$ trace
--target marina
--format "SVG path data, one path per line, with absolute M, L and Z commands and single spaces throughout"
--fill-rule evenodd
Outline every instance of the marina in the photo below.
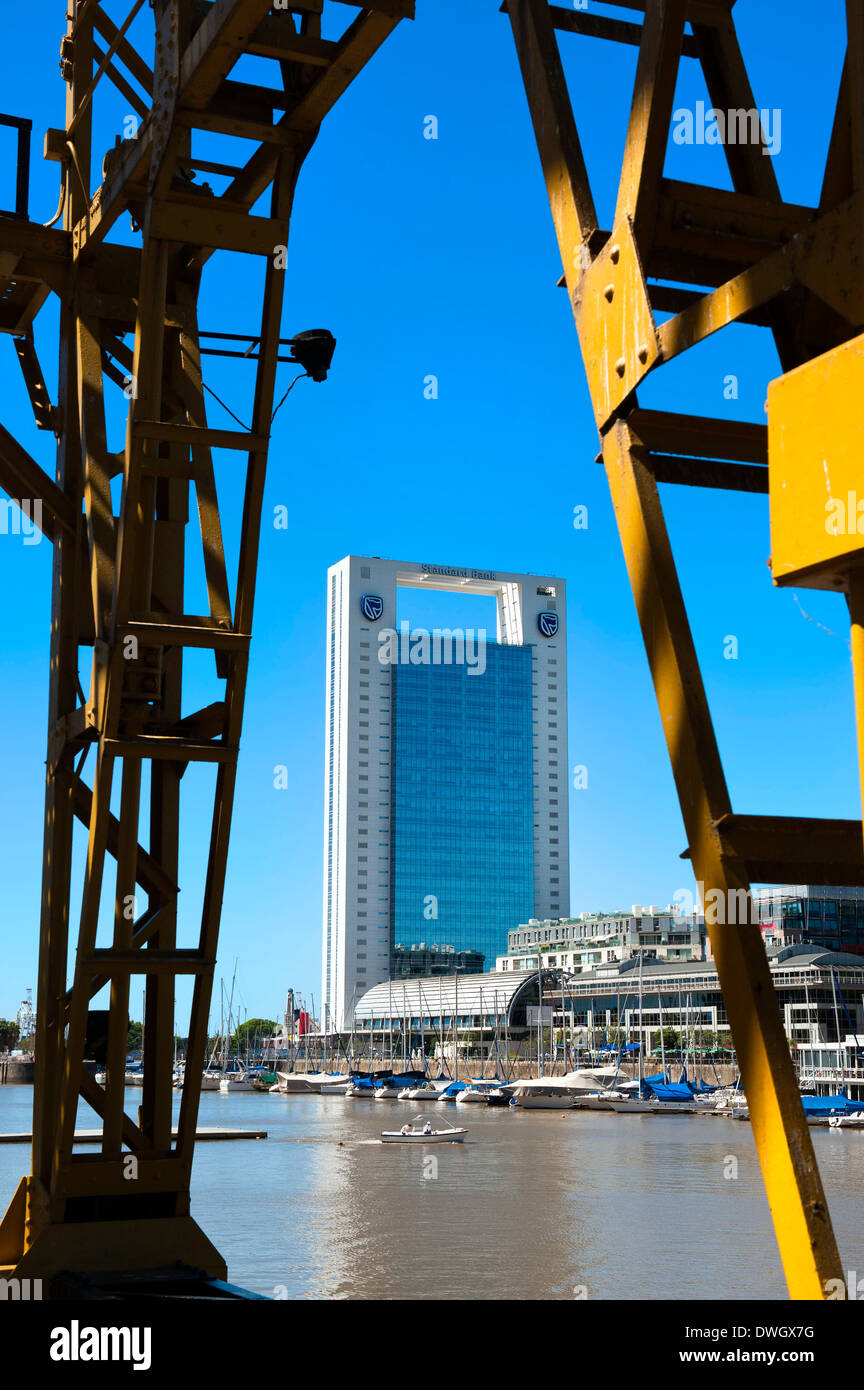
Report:
M 381 1124 L 381 1107 L 317 1095 L 211 1094 L 202 1095 L 201 1125 L 265 1129 L 267 1142 L 202 1145 L 197 1153 L 191 1193 L 193 1215 L 209 1238 L 225 1249 L 234 1279 L 257 1294 L 308 1300 L 573 1300 L 576 1286 L 587 1285 L 589 1300 L 773 1300 L 785 1296 L 750 1125 L 709 1123 L 698 1116 L 625 1121 L 611 1113 L 471 1106 L 466 1141 L 443 1146 L 381 1145 L 380 1134 L 423 1112 L 440 1129 L 435 1107 L 397 1105 L 398 1120 Z M 834 1216 L 844 1267 L 857 1268 L 864 1235 L 864 1131 L 811 1130 Z M 28 1129 L 32 1094 L 30 1087 L 0 1088 L 0 1130 Z M 0 1188 L 11 1190 L 21 1164 L 21 1149 L 0 1146 Z M 438 1178 L 424 1178 L 424 1159 L 436 1158 Z M 737 1159 L 737 1178 L 727 1178 L 730 1154 Z

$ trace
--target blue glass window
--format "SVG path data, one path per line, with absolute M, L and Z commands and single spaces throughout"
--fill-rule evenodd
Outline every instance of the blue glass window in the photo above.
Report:
M 507 933 L 533 916 L 532 648 L 488 643 L 485 648 L 486 664 L 483 674 L 471 673 L 467 665 L 397 665 L 393 667 L 393 738 L 391 900 L 392 944 L 399 942 L 481 952 L 484 970 L 494 969 L 495 956 L 507 952 Z

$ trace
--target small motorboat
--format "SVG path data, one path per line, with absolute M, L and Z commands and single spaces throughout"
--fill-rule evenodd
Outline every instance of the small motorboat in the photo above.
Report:
M 218 1087 L 220 1094 L 226 1094 L 240 1092 L 251 1092 L 255 1086 L 252 1076 L 247 1072 L 238 1070 L 225 1075 L 219 1081 Z
M 511 1106 L 529 1109 L 565 1109 L 576 1108 L 581 1101 L 581 1095 L 577 1101 L 574 1088 L 561 1079 L 542 1078 L 522 1080 L 514 1085 L 510 1101 Z
M 613 1089 L 606 1091 L 580 1094 L 578 1102 L 579 1109 L 611 1112 L 612 1107 L 610 1102 L 625 1099 L 627 1095 L 621 1090 Z
M 391 1078 L 384 1078 L 376 1087 L 375 1100 L 391 1100 L 398 1099 L 404 1087 L 401 1081 L 395 1081 Z
M 831 1129 L 846 1128 L 864 1128 L 864 1111 L 856 1111 L 842 1115 L 838 1115 L 829 1117 L 828 1124 Z
M 420 1115 L 397 1131 L 382 1132 L 381 1139 L 383 1143 L 400 1143 L 433 1144 L 463 1142 L 468 1130 L 451 1126 L 445 1129 L 433 1129 L 430 1122 Z M 422 1127 L 418 1127 L 422 1121 Z
M 467 1087 L 456 1095 L 456 1104 L 480 1103 L 487 1104 L 490 1091 L 500 1091 L 501 1082 L 496 1078 L 489 1080 L 475 1077 Z
M 323 1075 L 319 1073 L 290 1072 L 277 1065 L 276 1071 L 277 1081 L 271 1088 L 272 1091 L 284 1094 L 302 1094 L 319 1093 Z
M 398 1100 L 427 1101 L 433 1102 L 438 1100 L 441 1092 L 449 1083 L 445 1081 L 434 1081 L 430 1080 L 416 1085 L 404 1087 L 399 1093 Z

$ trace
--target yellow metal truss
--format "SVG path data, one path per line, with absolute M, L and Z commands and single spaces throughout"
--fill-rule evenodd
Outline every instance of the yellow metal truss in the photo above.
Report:
M 827 1280 L 840 1277 L 839 1258 L 749 887 L 752 881 L 864 884 L 864 847 L 861 823 L 734 814 L 664 520 L 658 483 L 769 493 L 767 427 L 640 408 L 637 390 L 648 374 L 728 324 L 741 321 L 771 328 L 785 372 L 845 343 L 864 325 L 862 206 L 864 195 L 864 32 L 858 0 L 847 4 L 849 43 L 820 206 L 808 208 L 784 204 L 760 130 L 754 141 L 724 145 L 733 192 L 689 184 L 663 177 L 680 62 L 699 61 L 715 109 L 745 113 L 757 110 L 733 21 L 734 0 L 626 0 L 627 8 L 644 11 L 641 25 L 566 8 L 540 0 L 506 0 L 588 378 L 610 488 L 687 834 L 689 858 L 709 902 L 727 905 L 708 925 L 788 1287 L 795 1299 L 823 1299 Z M 559 31 L 638 45 L 639 53 L 618 196 L 611 230 L 600 229 L 559 51 Z M 777 390 L 796 400 L 795 372 Z M 864 645 L 860 625 L 862 704 L 864 710 Z M 861 393 L 847 411 L 860 417 Z

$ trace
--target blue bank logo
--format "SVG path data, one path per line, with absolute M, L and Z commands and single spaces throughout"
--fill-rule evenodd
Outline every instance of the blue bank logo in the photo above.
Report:
M 539 630 L 544 637 L 549 638 L 554 637 L 557 633 L 559 629 L 559 618 L 557 613 L 552 611 L 542 611 L 538 614 L 537 621 Z
M 377 595 L 371 594 L 365 594 L 361 596 L 360 603 L 361 609 L 364 615 L 370 622 L 374 622 L 380 619 L 383 613 L 384 603 L 383 598 Z

